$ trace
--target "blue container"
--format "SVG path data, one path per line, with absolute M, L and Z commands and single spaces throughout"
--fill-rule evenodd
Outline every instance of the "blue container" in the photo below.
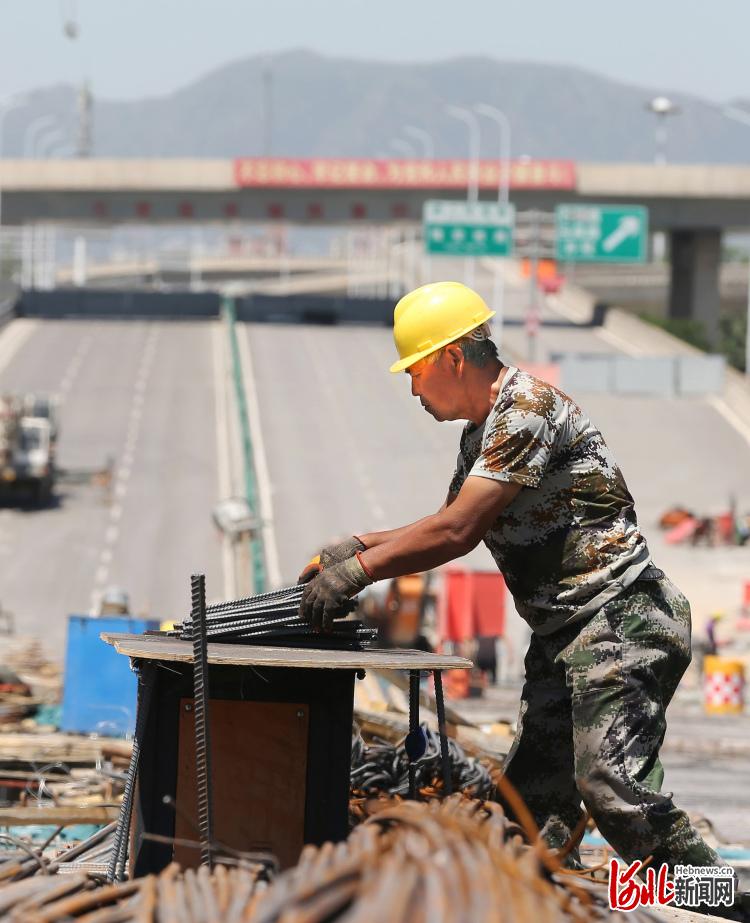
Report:
M 68 627 L 61 729 L 68 732 L 95 733 L 104 736 L 133 735 L 135 727 L 137 696 L 137 678 L 130 668 L 130 659 L 117 653 L 114 648 L 101 640 L 100 633 L 105 632 L 138 633 L 159 628 L 159 622 L 121 615 L 98 617 L 71 615 L 68 619 Z

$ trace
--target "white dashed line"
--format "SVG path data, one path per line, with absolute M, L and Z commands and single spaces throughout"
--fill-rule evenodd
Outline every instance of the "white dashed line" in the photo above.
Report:
M 105 530 L 99 557 L 100 564 L 94 576 L 95 587 L 91 595 L 91 614 L 98 614 L 101 595 L 100 589 L 109 579 L 109 565 L 113 558 L 113 549 L 119 538 L 120 530 L 116 524 L 120 521 L 123 511 L 122 501 L 128 493 L 127 483 L 130 479 L 136 455 L 136 450 L 148 381 L 156 352 L 157 328 L 152 328 L 148 335 L 143 354 L 136 373 L 122 457 L 116 471 L 116 479 L 113 492 L 117 499 L 110 508 L 109 513 L 110 522 Z M 72 378 L 77 370 L 73 364 L 68 370 L 68 377 Z M 81 345 L 80 365 L 85 354 L 84 341 Z

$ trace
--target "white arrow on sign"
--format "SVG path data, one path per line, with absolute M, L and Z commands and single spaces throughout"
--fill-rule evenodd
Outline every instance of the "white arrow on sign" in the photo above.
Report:
M 641 225 L 638 217 L 634 215 L 626 215 L 621 217 L 617 226 L 602 242 L 602 250 L 607 253 L 610 253 L 631 236 L 639 236 Z

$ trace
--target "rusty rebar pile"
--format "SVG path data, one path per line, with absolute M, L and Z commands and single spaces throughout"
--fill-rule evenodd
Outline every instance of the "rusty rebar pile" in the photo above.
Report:
M 376 919 L 397 923 L 435 923 L 441 921 L 540 923 L 547 921 L 588 921 L 607 918 L 607 910 L 572 879 L 556 885 L 549 878 L 554 859 L 540 847 L 528 846 L 519 826 L 508 819 L 499 805 L 454 795 L 442 801 L 423 803 L 380 800 L 373 805 L 374 814 L 340 844 L 305 848 L 296 867 L 282 874 L 257 901 L 249 923 L 283 923 L 287 921 L 359 923 Z
M 11 923 L 55 923 L 59 921 L 75 920 L 84 923 L 146 923 L 242 923 L 251 919 L 258 897 L 267 886 L 262 865 L 255 869 L 218 866 L 211 872 L 205 867 L 183 872 L 174 863 L 158 876 L 153 875 L 119 884 L 99 886 L 98 882 L 82 874 L 64 876 L 42 875 L 12 883 L 0 890 L 0 918 Z
M 82 874 L 56 875 L 40 873 L 0 888 L 0 918 L 16 923 L 51 923 L 74 920 L 84 923 L 290 923 L 367 923 L 375 919 L 396 923 L 546 923 L 551 920 L 578 923 L 609 919 L 605 888 L 563 871 L 558 857 L 539 842 L 532 845 L 520 825 L 508 818 L 500 805 L 455 794 L 441 801 L 413 802 L 383 797 L 367 802 L 367 817 L 343 843 L 304 847 L 298 865 L 268 882 L 273 873 L 262 863 L 230 868 L 220 865 L 182 872 L 175 864 L 157 876 L 103 886 Z M 630 923 L 646 917 L 633 914 Z
M 407 796 L 409 788 L 409 760 L 405 746 L 405 738 L 396 743 L 380 740 L 365 741 L 356 729 L 352 739 L 351 784 L 352 799 L 357 803 L 370 796 L 379 794 Z M 486 799 L 495 797 L 495 786 L 488 770 L 479 760 L 467 756 L 456 740 L 448 739 L 453 789 L 471 797 Z M 425 753 L 415 764 L 417 796 L 423 800 L 445 795 L 442 774 L 439 734 L 423 723 L 422 730 L 425 740 Z

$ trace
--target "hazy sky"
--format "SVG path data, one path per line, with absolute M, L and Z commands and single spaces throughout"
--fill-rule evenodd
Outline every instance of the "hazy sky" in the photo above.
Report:
M 340 56 L 393 60 L 430 60 L 465 54 L 482 54 L 499 58 L 575 64 L 607 76 L 665 91 L 681 90 L 715 100 L 750 96 L 750 0 L 512 0 L 266 0 L 262 4 L 253 0 L 0 0 L 0 99 L 18 91 L 59 82 L 78 82 L 84 74 L 91 79 L 94 93 L 100 97 L 125 98 L 161 94 L 177 88 L 228 61 L 261 52 L 303 47 Z M 62 22 L 73 15 L 80 25 L 80 37 L 73 42 L 63 36 Z

